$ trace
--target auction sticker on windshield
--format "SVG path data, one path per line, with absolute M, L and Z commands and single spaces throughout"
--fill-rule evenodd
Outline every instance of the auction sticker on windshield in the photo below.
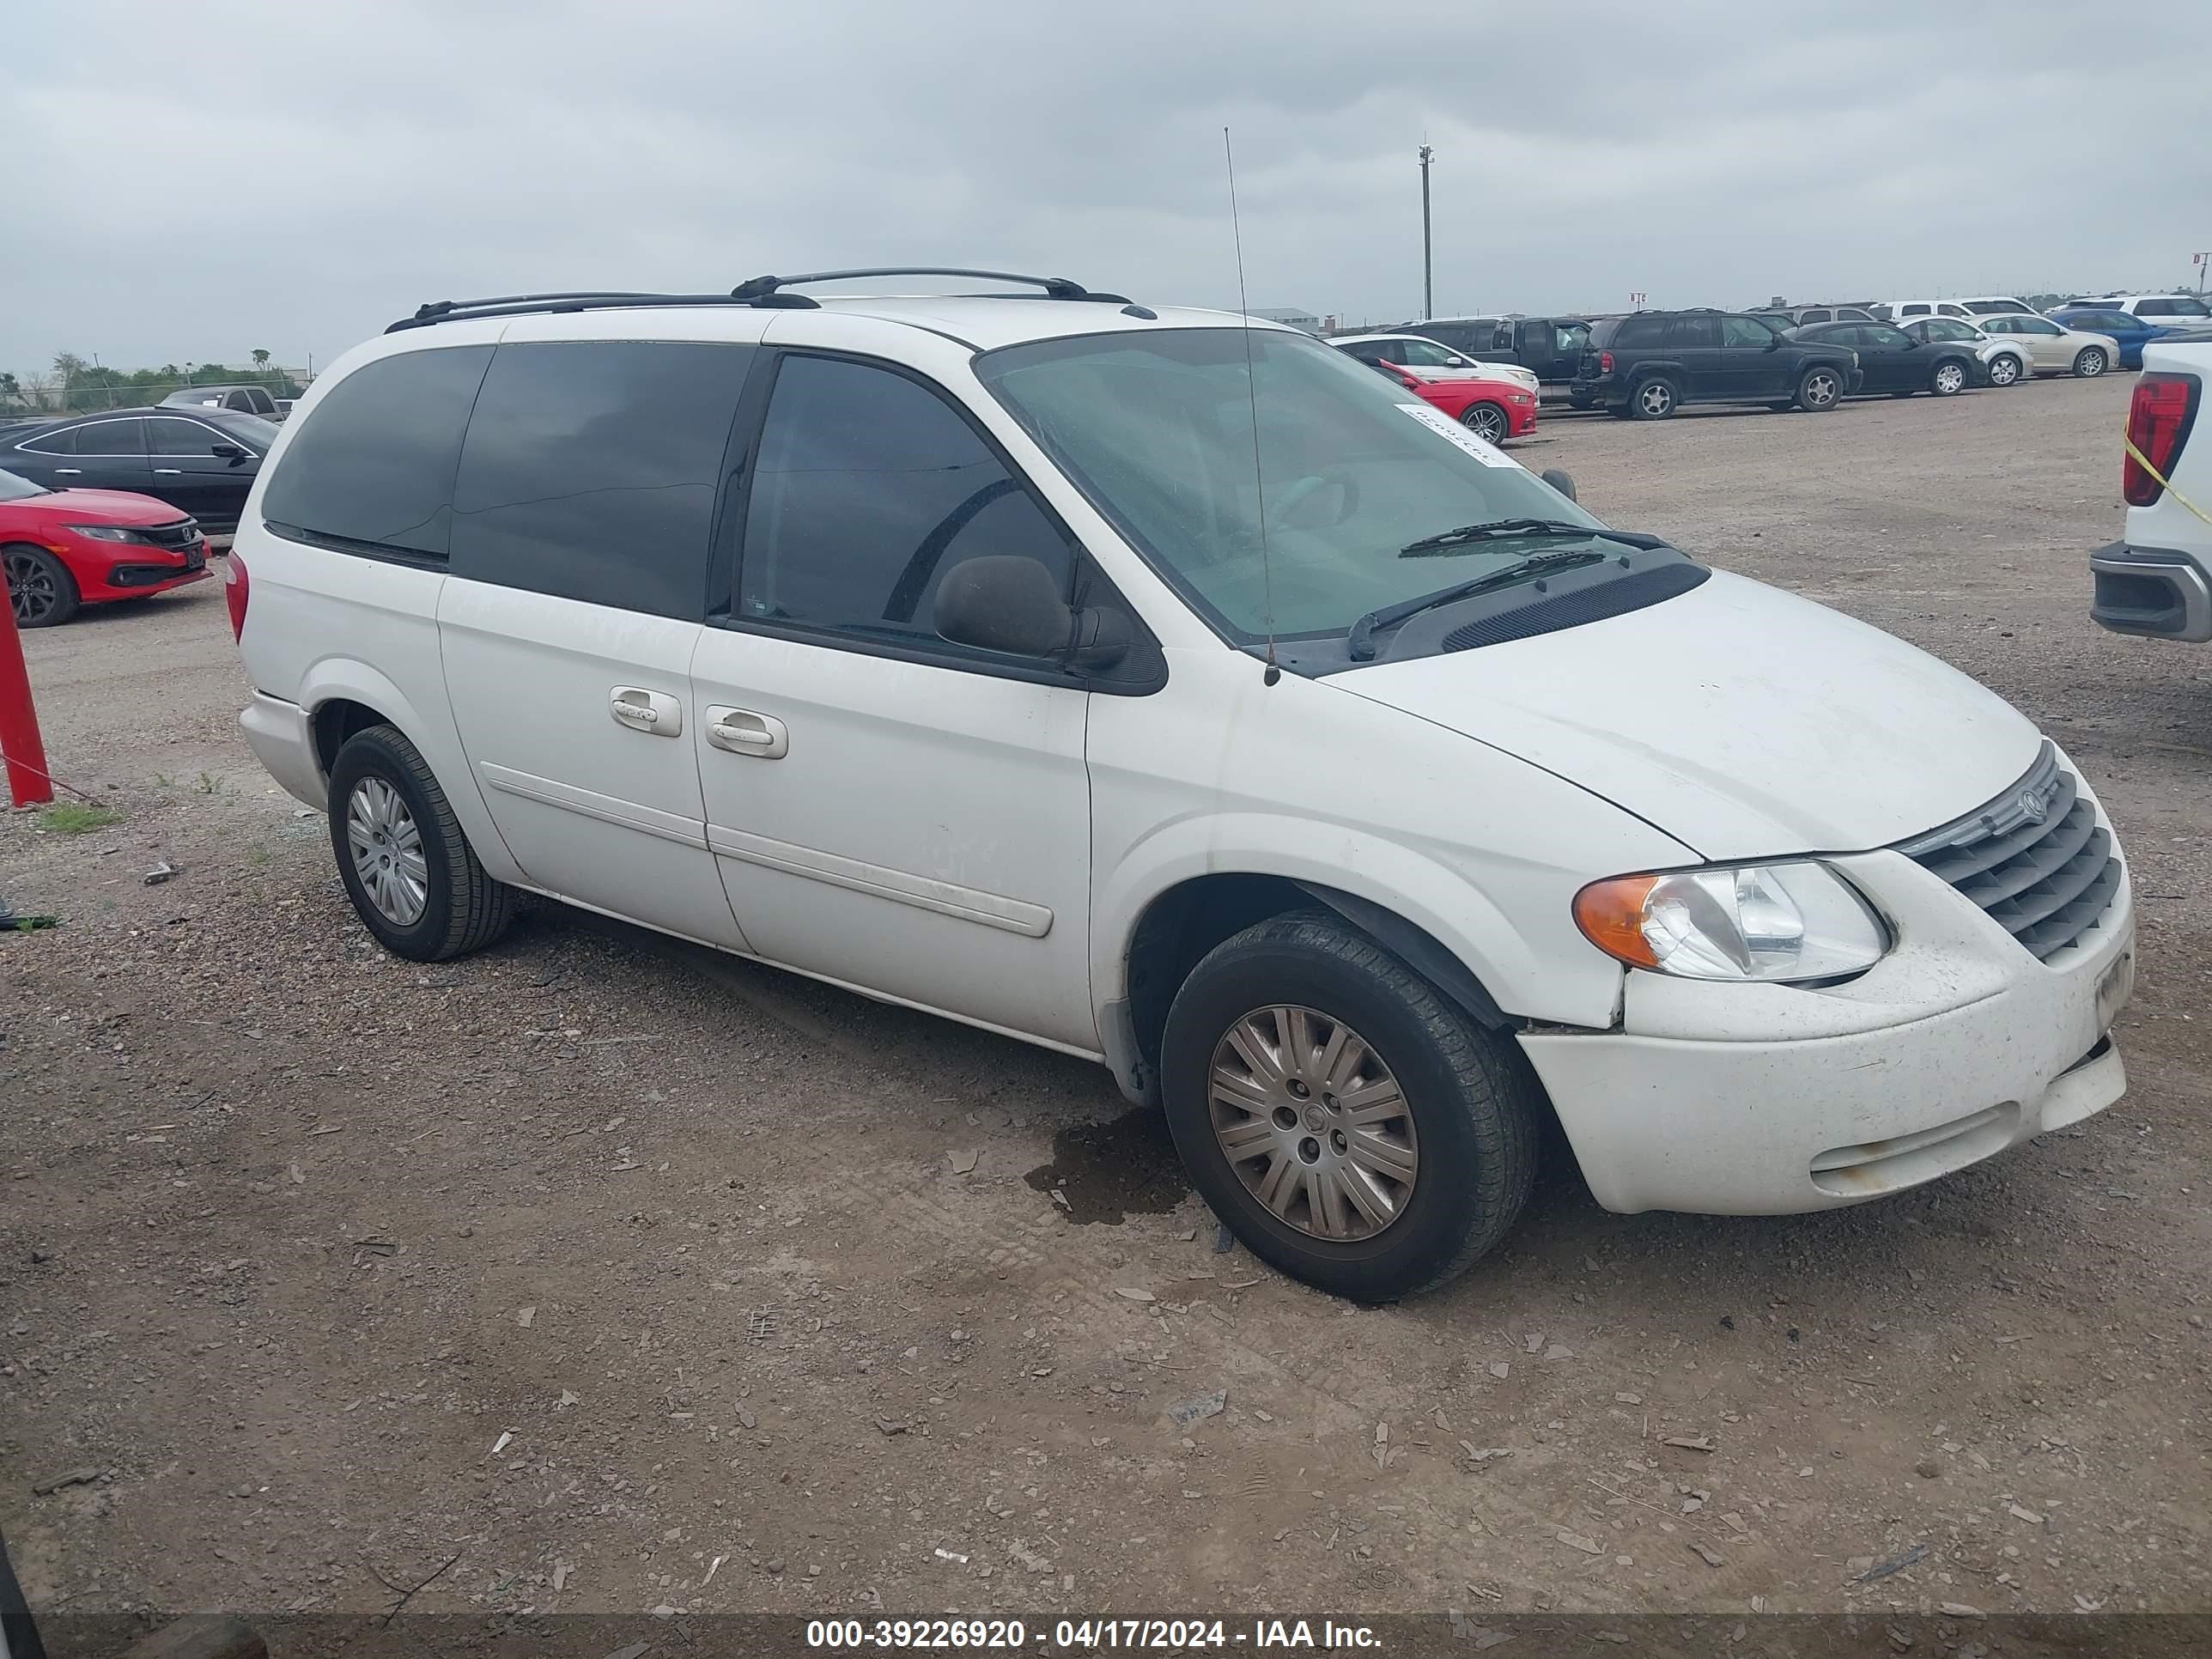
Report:
M 1510 467 L 1518 465 L 1498 449 L 1425 403 L 1401 404 L 1396 407 L 1440 434 L 1484 464 L 1491 466 Z

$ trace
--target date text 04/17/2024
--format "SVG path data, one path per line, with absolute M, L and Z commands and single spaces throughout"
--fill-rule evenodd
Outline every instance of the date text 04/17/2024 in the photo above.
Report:
M 1233 1629 L 1224 1620 L 1091 1618 L 1056 1620 L 1050 1632 L 1030 1629 L 1018 1620 L 810 1620 L 805 1631 L 809 1646 L 831 1648 L 923 1649 L 953 1646 L 1018 1650 L 1033 1642 L 1052 1649 L 1160 1650 L 1248 1647 L 1257 1650 L 1302 1650 L 1323 1652 L 1379 1650 L 1382 1641 L 1369 1626 L 1297 1619 L 1256 1620 L 1248 1629 Z

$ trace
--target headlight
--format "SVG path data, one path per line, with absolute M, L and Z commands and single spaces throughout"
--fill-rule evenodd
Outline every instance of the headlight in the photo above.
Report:
M 121 526 L 84 525 L 72 525 L 66 526 L 72 533 L 94 540 L 113 542 L 135 542 L 142 539 L 136 531 Z
M 1858 892 L 1825 864 L 1802 862 L 1612 878 L 1583 888 L 1572 907 L 1578 927 L 1600 950 L 1632 966 L 1698 980 L 1784 982 L 1828 979 L 1863 971 L 1882 957 L 1890 945 L 1886 927 Z

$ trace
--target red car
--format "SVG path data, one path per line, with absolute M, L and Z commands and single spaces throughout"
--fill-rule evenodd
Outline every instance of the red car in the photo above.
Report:
M 1535 429 L 1538 416 L 1537 397 L 1516 382 L 1502 379 L 1471 378 L 1430 380 L 1401 367 L 1386 363 L 1379 366 L 1425 400 L 1493 445 L 1528 434 Z
M 206 544 L 196 521 L 165 502 L 139 494 L 98 489 L 49 489 L 0 470 L 0 559 L 15 621 L 22 628 L 58 625 L 72 618 L 80 605 L 140 598 L 206 578 Z

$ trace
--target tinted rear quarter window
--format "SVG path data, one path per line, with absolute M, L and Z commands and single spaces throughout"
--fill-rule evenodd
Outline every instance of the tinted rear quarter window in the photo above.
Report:
M 453 479 L 468 415 L 494 349 L 481 344 L 404 352 L 368 363 L 333 386 L 296 432 L 264 490 L 261 516 L 281 534 L 288 530 L 357 545 L 361 550 L 442 556 L 447 550 Z
M 1664 333 L 1667 319 L 1658 316 L 1638 316 L 1622 319 L 1617 324 L 1610 343 L 1624 347 L 1648 346 L 1657 343 Z
M 453 491 L 453 575 L 620 608 L 696 620 L 703 615 L 711 532 L 735 414 L 754 349 L 740 343 L 604 341 L 514 343 L 500 346 L 475 402 Z

